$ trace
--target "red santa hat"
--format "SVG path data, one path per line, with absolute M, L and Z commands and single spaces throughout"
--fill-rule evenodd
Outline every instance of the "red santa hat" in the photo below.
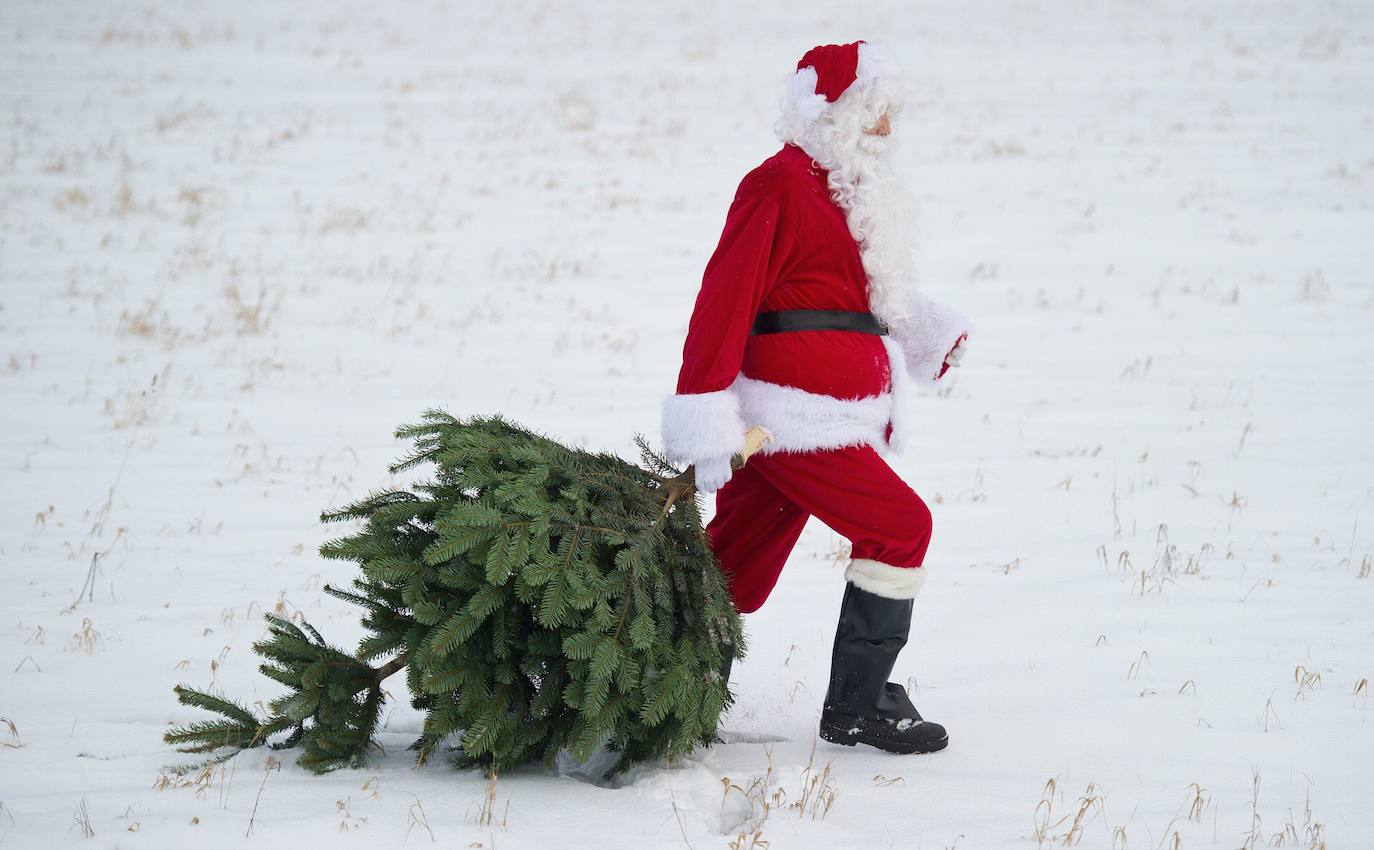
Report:
M 795 71 L 787 79 L 783 107 L 807 123 L 814 122 L 846 94 L 865 87 L 873 78 L 894 76 L 896 65 L 883 47 L 862 40 L 851 43 L 819 45 L 808 50 L 799 61 Z

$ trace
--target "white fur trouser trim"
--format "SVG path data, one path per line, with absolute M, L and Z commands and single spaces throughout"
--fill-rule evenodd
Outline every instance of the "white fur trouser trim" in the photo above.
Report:
M 917 596 L 926 578 L 926 570 L 925 566 L 901 567 L 886 564 L 872 559 L 858 558 L 852 559 L 843 576 L 860 588 L 876 595 L 897 599 L 912 599 Z

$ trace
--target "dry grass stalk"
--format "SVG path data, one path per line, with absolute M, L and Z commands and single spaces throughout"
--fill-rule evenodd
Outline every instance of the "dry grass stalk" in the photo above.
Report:
M 367 822 L 366 818 L 355 816 L 351 814 L 351 796 L 344 799 L 336 800 L 336 810 L 341 818 L 338 827 L 338 831 L 345 832 L 359 828 L 363 824 Z
M 732 792 L 743 797 L 746 807 L 745 815 L 734 838 L 728 845 L 736 850 L 767 847 L 769 843 L 763 837 L 763 827 L 772 811 L 795 810 L 799 818 L 810 816 L 811 820 L 824 819 L 832 807 L 837 796 L 835 780 L 831 772 L 832 762 L 828 761 L 818 771 L 814 762 L 817 741 L 813 740 L 808 762 L 802 772 L 801 786 L 794 795 L 777 783 L 770 744 L 763 747 L 769 763 L 764 774 L 751 778 L 743 787 L 726 776 L 722 777 L 721 817 L 725 818 L 725 808 Z M 885 784 L 902 781 L 900 777 L 888 781 L 880 775 L 873 780 Z
M 1258 799 L 1261 780 L 1258 768 L 1252 768 L 1251 827 L 1243 837 L 1243 843 L 1240 850 L 1255 850 L 1256 845 L 1261 839 L 1261 820 L 1258 810 Z
M 7 729 L 12 739 L 12 742 L 4 741 L 0 741 L 0 746 L 17 749 L 23 747 L 24 745 L 17 731 L 16 725 L 8 718 L 4 718 L 0 717 L 0 721 Z
M 769 847 L 769 841 L 762 837 L 763 833 L 760 829 L 748 834 L 741 833 L 727 844 L 729 850 L 758 850 L 761 848 L 765 849 Z
M 1261 719 L 1263 728 L 1266 733 L 1269 731 L 1271 719 L 1276 728 L 1282 728 L 1281 721 L 1273 705 L 1272 696 L 1267 700 Z
M 768 790 L 773 782 L 772 745 L 763 745 L 768 764 L 764 775 L 753 777 L 746 786 L 742 787 L 734 782 L 727 776 L 722 777 L 723 794 L 721 804 L 721 814 L 724 818 L 726 804 L 732 791 L 736 792 L 743 796 L 747 807 L 747 811 L 744 823 L 747 828 L 739 833 L 732 845 L 749 846 L 741 844 L 750 833 L 761 836 L 761 828 L 772 808 L 781 805 L 785 796 L 781 789 L 776 789 L 770 797 Z
M 374 775 L 361 786 L 361 790 L 370 792 L 370 797 L 375 800 L 380 800 L 380 777 Z
M 670 792 L 670 800 L 673 813 L 676 822 L 679 828 L 684 844 L 691 850 L 692 846 L 687 836 L 684 819 L 677 805 L 675 792 L 672 786 L 671 777 L 668 777 L 668 785 Z
M 94 837 L 95 833 L 90 823 L 90 818 L 86 800 L 83 797 L 73 814 L 73 823 L 69 830 L 73 827 L 79 827 L 83 837 L 87 839 Z
M 70 637 L 64 649 L 68 651 L 82 651 L 88 655 L 92 654 L 96 644 L 100 640 L 101 634 L 93 628 L 92 620 L 88 617 L 83 619 L 81 629 Z
M 425 830 L 429 836 L 431 843 L 435 842 L 434 833 L 428 822 L 426 814 L 419 798 L 415 797 L 413 802 L 408 808 L 408 820 L 406 832 L 407 841 L 412 830 L 417 826 Z
M 1304 811 L 1304 821 L 1301 827 L 1295 824 L 1291 810 L 1282 829 L 1270 837 L 1270 846 L 1278 848 L 1286 847 L 1303 848 L 1310 850 L 1327 850 L 1324 838 L 1324 824 L 1313 819 L 1310 798 L 1310 784 L 1306 793 Z
M 245 834 L 245 837 L 251 837 L 254 829 L 256 815 L 262 794 L 268 779 L 272 771 L 280 768 L 281 763 L 273 757 L 269 755 L 266 760 L 263 779 L 258 790 Z
M 160 771 L 152 786 L 154 790 L 189 788 L 193 789 L 196 797 L 203 799 L 207 790 L 212 786 L 216 769 L 216 765 L 208 764 L 203 766 L 192 776 L 188 777 L 183 774 L 171 773 L 164 771 Z
M 832 761 L 828 761 L 820 772 L 814 771 L 814 758 L 817 739 L 813 739 L 812 748 L 807 765 L 802 774 L 803 782 L 799 798 L 788 808 L 797 808 L 799 818 L 809 814 L 812 820 L 816 820 L 818 815 L 823 820 L 833 805 L 836 795 L 836 788 L 831 772 Z
M 1210 802 L 1210 797 L 1205 793 L 1205 789 L 1198 783 L 1194 782 L 1188 786 L 1191 792 L 1187 817 L 1189 821 L 1200 823 L 1203 814 Z
M 1087 826 L 1106 811 L 1106 801 L 1104 795 L 1095 783 L 1089 783 L 1084 792 L 1075 802 L 1071 810 L 1055 818 L 1056 798 L 1062 803 L 1063 795 L 1058 786 L 1057 779 L 1053 777 L 1047 781 L 1034 814 L 1034 835 L 1038 847 L 1058 844 L 1065 847 L 1077 846 L 1081 842 Z M 1124 830 L 1117 829 L 1124 845 Z M 1067 829 L 1061 832 L 1067 824 Z
M 1322 685 L 1322 677 L 1320 671 L 1309 671 L 1302 665 L 1298 665 L 1295 669 L 1294 674 L 1294 678 L 1298 685 L 1298 695 L 1300 695 L 1304 689 L 1309 690 L 1314 690 Z
M 497 773 L 490 772 L 484 790 L 484 796 L 476 818 L 476 825 L 488 827 L 495 823 L 494 810 L 496 799 Z M 502 819 L 499 824 L 502 828 L 506 828 L 509 808 L 509 801 L 508 799 Z

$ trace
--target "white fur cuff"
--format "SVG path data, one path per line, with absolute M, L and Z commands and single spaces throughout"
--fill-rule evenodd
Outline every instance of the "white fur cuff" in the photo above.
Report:
M 727 457 L 740 451 L 744 445 L 745 426 L 740 414 L 738 397 L 728 390 L 669 396 L 663 400 L 661 430 L 667 458 L 672 463 L 689 463 L 706 458 Z
M 858 558 L 852 559 L 845 571 L 844 578 L 862 589 L 880 596 L 897 599 L 911 599 L 917 596 L 925 580 L 926 570 L 925 566 L 901 567 L 886 564 L 872 559 Z
M 973 328 L 971 320 L 963 313 L 953 308 L 933 302 L 918 295 L 911 306 L 909 319 L 892 325 L 892 333 L 902 349 L 909 375 L 919 383 L 933 382 L 939 378 L 945 358 L 961 335 L 971 333 Z

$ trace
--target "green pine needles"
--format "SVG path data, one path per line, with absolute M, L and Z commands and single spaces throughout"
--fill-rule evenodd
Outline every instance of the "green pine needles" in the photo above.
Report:
M 317 772 L 364 764 L 386 699 L 382 681 L 404 667 L 412 705 L 426 713 L 422 734 L 411 746 L 421 764 L 442 746 L 456 753 L 456 763 L 497 772 L 535 760 L 551 766 L 561 749 L 584 761 L 603 743 L 620 754 L 608 776 L 640 761 L 681 756 L 714 739 L 718 718 L 733 699 L 718 672 L 728 654 L 739 658 L 746 647 L 740 619 L 704 534 L 696 501 L 672 486 L 682 475 L 636 435 L 644 469 L 613 455 L 571 449 L 495 415 L 459 420 L 440 410 L 426 410 L 420 424 L 401 426 L 395 436 L 414 440 L 416 449 L 389 469 L 396 473 L 432 461 L 437 476 L 407 491 L 378 492 L 320 518 L 323 522 L 362 520 L 360 532 L 323 543 L 322 557 L 356 562 L 361 570 L 350 591 L 327 586 L 325 591 L 360 606 L 367 634 L 353 655 L 329 646 L 310 625 L 268 614 L 269 635 L 252 647 L 264 660 L 260 670 L 288 688 L 260 718 L 234 701 L 185 687 L 176 688 L 179 701 L 221 716 L 168 731 L 165 741 L 218 762 L 252 746 L 301 747 L 300 764 Z

